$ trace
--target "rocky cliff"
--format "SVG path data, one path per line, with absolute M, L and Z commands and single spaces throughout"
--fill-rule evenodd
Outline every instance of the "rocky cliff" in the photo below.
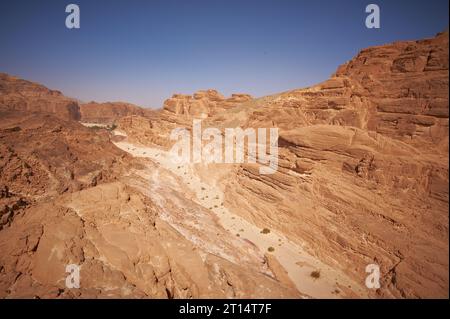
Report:
M 175 114 L 193 117 L 203 117 L 205 118 L 214 115 L 219 114 L 224 111 L 249 101 L 253 98 L 247 94 L 234 94 L 230 97 L 226 98 L 217 91 L 210 89 L 209 90 L 199 91 L 192 95 L 178 94 L 174 94 L 171 98 L 166 100 L 163 107 L 164 110 Z
M 331 78 L 318 85 L 252 100 L 215 114 L 207 108 L 191 102 L 192 97 L 177 95 L 167 101 L 164 110 L 180 116 L 165 119 L 170 125 L 158 126 L 157 133 L 149 129 L 145 135 L 136 134 L 140 141 L 171 147 L 167 137 L 173 127 L 182 126 L 189 127 L 192 122 L 181 120 L 208 114 L 202 125 L 223 129 L 229 127 L 279 127 L 279 169 L 274 175 L 260 175 L 256 164 L 198 166 L 197 171 L 212 183 L 220 185 L 225 193 L 225 205 L 258 226 L 286 234 L 299 244 L 306 245 L 312 254 L 363 282 L 366 275 L 365 268 L 368 264 L 379 264 L 382 272 L 382 287 L 373 293 L 378 297 L 448 297 L 448 164 L 448 31 L 430 39 L 398 42 L 364 49 L 354 58 L 338 68 Z M 209 100 L 221 100 L 214 90 Z M 193 104 L 198 111 L 190 112 Z
M 80 116 L 79 107 L 77 101 L 66 97 L 60 92 L 55 90 L 51 90 L 39 84 L 28 81 L 0 73 L 0 109 L 7 110 L 46 113 L 51 113 L 62 119 L 71 120 L 79 120 Z
M 11 91 L 0 96 L 5 105 L 0 110 L 0 298 L 105 298 L 118 297 L 141 298 L 248 298 L 296 298 L 302 296 L 291 283 L 278 279 L 276 263 L 267 261 L 257 249 L 224 229 L 210 212 L 201 206 L 179 185 L 175 176 L 151 162 L 133 158 L 110 142 L 115 138 L 108 130 L 97 127 L 88 128 L 71 119 L 63 119 L 60 108 L 45 108 L 50 90 L 25 81 L 8 78 L 8 82 L 17 82 L 32 86 L 32 90 L 42 89 L 44 98 L 37 105 L 34 92 L 30 98 L 18 88 L 15 93 L 27 108 L 18 108 L 11 100 Z M 80 289 L 69 289 L 65 284 L 66 268 L 70 264 L 80 265 Z M 159 205 L 162 200 L 172 215 L 182 222 L 189 214 L 192 218 L 180 228 L 167 220 L 167 211 Z M 149 123 L 137 115 L 137 124 Z M 134 117 L 130 115 L 130 127 L 135 127 Z M 55 92 L 58 100 L 66 99 Z M 206 224 L 206 229 L 196 226 Z
M 91 123 L 108 124 L 110 125 L 122 117 L 135 115 L 144 116 L 147 111 L 135 105 L 129 103 L 119 102 L 111 102 L 103 103 L 89 102 L 91 103 L 81 104 L 80 106 L 81 122 Z
M 332 78 L 318 85 L 256 100 L 254 105 L 228 116 L 226 124 L 220 119 L 211 119 L 212 125 L 229 126 L 238 123 L 244 127 L 280 127 L 280 166 L 277 174 L 262 176 L 253 165 L 240 165 L 222 181 L 228 203 L 248 219 L 260 225 L 286 233 L 298 242 L 307 243 L 312 252 L 336 267 L 340 267 L 364 281 L 366 264 L 375 263 L 381 265 L 383 282 L 376 295 L 384 297 L 448 297 L 448 111 L 448 32 L 431 39 L 402 42 L 365 49 L 353 59 L 339 68 Z

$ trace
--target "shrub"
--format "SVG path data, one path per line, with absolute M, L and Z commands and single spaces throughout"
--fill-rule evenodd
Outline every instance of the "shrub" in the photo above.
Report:
M 270 233 L 270 229 L 266 228 L 262 229 L 260 233 L 265 234 L 266 234 Z
M 312 278 L 316 279 L 320 278 L 320 270 L 314 270 L 316 271 L 312 271 L 310 275 Z
M 117 125 L 116 124 L 112 124 L 110 127 L 108 124 L 107 129 L 108 131 L 112 131 L 116 129 L 117 127 Z

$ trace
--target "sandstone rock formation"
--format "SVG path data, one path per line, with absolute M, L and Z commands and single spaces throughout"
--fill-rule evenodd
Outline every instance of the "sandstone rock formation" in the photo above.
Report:
M 91 103 L 81 104 L 80 107 L 81 121 L 89 123 L 95 123 L 112 125 L 115 121 L 122 117 L 134 115 L 144 116 L 146 112 L 145 110 L 135 105 L 127 103 L 121 102 L 113 102 L 103 103 L 89 102 Z
M 192 123 L 192 118 L 214 118 L 223 121 L 222 115 L 227 114 L 226 110 L 234 110 L 240 107 L 243 107 L 253 99 L 249 94 L 233 94 L 228 98 L 224 98 L 217 90 L 209 90 L 199 91 L 192 95 L 175 94 L 170 98 L 165 101 L 162 109 L 154 110 L 146 110 L 145 115 L 131 115 L 120 118 L 116 123 L 120 129 L 128 134 L 128 138 L 132 141 L 152 144 L 167 147 L 172 143 L 168 138 L 171 130 L 177 127 L 184 127 L 189 128 Z
M 2 192 L 0 196 L 0 227 L 8 226 L 13 221 L 16 214 L 34 203 L 56 197 L 63 193 L 76 191 L 93 186 L 106 181 L 114 180 L 122 169 L 121 167 L 128 155 L 116 149 L 109 141 L 109 135 L 105 132 L 95 132 L 75 122 L 62 120 L 50 114 L 27 113 L 12 111 L 0 112 L 1 119 L 0 126 L 0 188 Z
M 122 297 L 145 298 L 237 298 L 250 297 L 294 298 L 302 296 L 291 284 L 279 281 L 264 258 L 253 246 L 227 232 L 209 211 L 192 201 L 170 172 L 161 171 L 155 164 L 132 158 L 111 143 L 112 136 L 108 130 L 85 127 L 77 122 L 60 119 L 57 115 L 44 112 L 23 112 L 8 108 L 0 110 L 0 298 L 101 298 Z M 66 268 L 70 264 L 80 265 L 80 289 L 70 289 L 65 285 Z M 179 225 L 170 223 L 173 217 L 178 221 L 186 220 L 187 213 L 191 218 L 188 223 Z M 159 206 L 161 201 L 170 209 L 169 214 Z M 206 223 L 209 234 L 205 237 L 205 229 L 196 225 Z
M 8 111 L 10 112 L 1 112 L 2 120 L 0 124 L 0 144 L 2 148 L 1 169 L 2 167 L 1 183 L 8 186 L 10 191 L 21 194 L 35 194 L 41 196 L 46 196 L 60 194 L 67 191 L 73 191 L 92 186 L 103 180 L 108 180 L 115 170 L 115 166 L 119 167 L 121 162 L 127 155 L 111 145 L 108 133 L 104 131 L 95 132 L 75 122 L 61 120 L 52 115 L 46 114 L 42 115 Z
M 294 289 L 284 288 L 275 280 L 262 274 L 251 272 L 245 268 L 214 255 L 203 252 L 160 218 L 154 204 L 140 193 L 118 182 L 98 186 L 86 190 L 65 195 L 54 201 L 37 204 L 15 218 L 11 226 L 0 232 L 1 257 L 0 290 L 1 296 L 15 297 L 66 298 L 106 298 L 117 297 L 149 298 L 262 297 L 272 297 L 277 298 L 298 296 Z M 80 289 L 69 289 L 64 286 L 65 268 L 69 264 L 81 265 Z
M 80 115 L 78 103 L 74 100 L 63 96 L 61 92 L 55 90 L 51 90 L 41 85 L 4 74 L 5 73 L 0 73 L 0 109 L 5 109 L 19 111 L 47 113 L 51 113 L 63 119 L 80 120 Z
M 311 88 L 296 90 L 257 100 L 254 106 L 211 121 L 215 125 L 229 126 L 236 123 L 244 127 L 280 127 L 280 166 L 277 174 L 261 176 L 253 165 L 243 164 L 228 174 L 229 178 L 223 182 L 228 204 L 248 219 L 258 224 L 287 234 L 299 242 L 307 242 L 311 251 L 336 267 L 340 267 L 364 281 L 366 265 L 372 263 L 380 264 L 382 272 L 382 288 L 377 291 L 377 297 L 448 297 L 448 164 L 448 32 L 431 39 L 403 42 L 370 48 L 360 52 L 357 57 L 340 67 L 331 79 Z M 223 123 L 222 118 L 227 118 L 228 123 Z
M 340 67 L 330 79 L 313 87 L 295 90 L 250 101 L 231 110 L 209 115 L 202 125 L 219 128 L 236 127 L 276 127 L 280 129 L 279 147 L 280 158 L 278 172 L 272 175 L 260 175 L 256 164 L 210 165 L 198 168 L 200 174 L 221 186 L 224 192 L 226 206 L 253 223 L 287 235 L 299 244 L 306 244 L 310 252 L 334 267 L 342 269 L 363 283 L 366 274 L 365 267 L 372 262 L 381 266 L 383 287 L 374 293 L 374 297 L 448 297 L 448 111 L 448 31 L 431 39 L 401 42 L 364 49 L 353 59 Z M 171 123 L 190 128 L 189 121 L 182 122 L 180 118 L 188 118 L 192 98 L 176 96 L 167 102 L 164 111 L 181 115 Z M 173 126 L 164 125 L 156 131 L 146 130 L 146 136 L 137 134 L 139 142 L 171 147 L 167 137 Z
M 229 98 L 225 99 L 222 95 L 215 90 L 210 89 L 203 91 L 198 91 L 192 95 L 175 94 L 169 99 L 164 102 L 163 110 L 179 115 L 194 117 L 206 117 L 221 113 L 225 110 L 232 108 L 253 99 L 249 94 L 234 94 Z

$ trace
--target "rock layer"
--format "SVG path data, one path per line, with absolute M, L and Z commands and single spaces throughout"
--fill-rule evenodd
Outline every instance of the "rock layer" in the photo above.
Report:
M 358 56 L 339 68 L 332 78 L 312 88 L 296 90 L 257 100 L 253 106 L 228 117 L 227 124 L 211 118 L 212 125 L 227 126 L 235 122 L 244 127 L 279 127 L 280 160 L 278 173 L 261 177 L 255 167 L 247 164 L 241 165 L 223 183 L 228 203 L 248 219 L 264 227 L 272 228 L 289 235 L 300 243 L 307 243 L 311 252 L 335 267 L 341 267 L 363 282 L 366 275 L 365 268 L 370 263 L 380 264 L 382 275 L 382 287 L 376 292 L 379 297 L 448 297 L 448 56 L 448 32 L 431 39 L 396 43 L 362 50 Z
M 247 94 L 234 94 L 229 98 L 225 98 L 216 90 L 209 89 L 204 91 L 198 91 L 192 95 L 175 94 L 169 99 L 164 102 L 163 110 L 179 115 L 194 117 L 201 117 L 205 118 L 214 115 L 252 100 L 251 96 Z
M 89 102 L 91 103 L 81 104 L 80 108 L 81 120 L 83 122 L 91 123 L 108 124 L 110 125 L 122 117 L 130 116 L 135 115 L 144 116 L 147 111 L 137 106 L 132 104 L 120 102 L 113 102 L 103 103 Z
M 60 92 L 55 90 L 51 90 L 39 84 L 13 77 L 0 72 L 0 109 L 7 110 L 46 113 L 50 113 L 54 114 L 60 118 L 67 120 L 80 120 L 80 113 L 77 101 L 66 97 Z

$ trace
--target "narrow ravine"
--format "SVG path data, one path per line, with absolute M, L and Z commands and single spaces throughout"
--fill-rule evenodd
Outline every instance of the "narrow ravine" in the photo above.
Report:
M 303 248 L 289 240 L 285 236 L 272 231 L 265 233 L 258 227 L 232 212 L 224 206 L 224 195 L 221 189 L 213 185 L 204 182 L 195 172 L 191 165 L 180 165 L 171 160 L 169 153 L 160 149 L 132 144 L 125 140 L 113 144 L 135 157 L 144 157 L 153 161 L 163 169 L 169 170 L 184 182 L 183 186 L 193 191 L 196 195 L 196 199 L 199 204 L 209 210 L 217 216 L 222 226 L 234 235 L 251 242 L 264 254 L 272 254 L 287 272 L 288 276 L 300 292 L 314 298 L 367 297 L 366 292 L 362 285 L 355 282 L 339 271 L 331 268 L 306 252 Z M 119 131 L 114 131 L 116 135 L 127 136 Z M 313 276 L 313 272 L 320 272 L 320 276 Z M 354 294 L 350 296 L 344 292 L 350 291 Z

